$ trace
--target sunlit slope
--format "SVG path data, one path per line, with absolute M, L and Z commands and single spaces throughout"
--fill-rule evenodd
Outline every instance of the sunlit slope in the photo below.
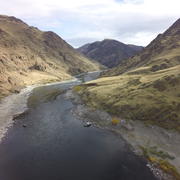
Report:
M 97 63 L 90 60 L 83 56 L 56 34 L 52 32 L 44 32 L 34 27 L 29 26 L 21 20 L 14 17 L 4 16 L 0 16 L 0 83 L 0 96 L 3 96 L 7 94 L 11 91 L 18 89 L 22 86 L 28 85 L 41 82 L 62 80 L 71 78 L 71 75 L 77 74 L 82 72 L 98 70 L 100 66 Z
M 106 110 L 112 114 L 126 119 L 141 120 L 146 123 L 153 124 L 169 129 L 175 129 L 180 131 L 180 20 L 179 20 L 163 34 L 153 41 L 140 55 L 130 59 L 123 63 L 119 66 L 105 73 L 104 77 L 84 85 L 76 89 L 77 92 L 82 95 L 85 102 L 94 107 Z
M 178 19 L 169 29 L 162 34 L 159 34 L 140 54 L 128 59 L 128 60 L 121 62 L 119 66 L 107 72 L 105 75 L 106 76 L 118 75 L 133 69 L 135 69 L 139 67 L 147 67 L 146 71 L 150 72 L 154 72 L 163 69 L 178 65 L 180 64 L 180 19 Z

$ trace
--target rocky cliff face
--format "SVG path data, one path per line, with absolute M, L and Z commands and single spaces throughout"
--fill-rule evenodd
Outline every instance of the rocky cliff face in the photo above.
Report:
M 131 57 L 139 52 L 144 48 L 140 46 L 131 45 L 127 45 L 118 41 L 109 39 L 106 39 L 102 41 L 98 41 L 90 44 L 87 44 L 79 48 L 78 47 L 78 51 L 82 53 L 88 57 L 95 60 L 104 65 L 110 68 L 117 66 L 122 60 Z
M 21 20 L 14 17 L 4 16 L 1 15 L 0 18 L 0 96 L 4 96 L 11 92 L 19 89 L 23 86 L 41 82 L 46 82 L 67 79 L 71 78 L 71 75 L 77 74 L 82 72 L 98 70 L 100 66 L 95 62 L 91 61 L 78 52 L 61 38 L 56 34 L 52 32 L 44 32 L 34 27 L 29 26 Z

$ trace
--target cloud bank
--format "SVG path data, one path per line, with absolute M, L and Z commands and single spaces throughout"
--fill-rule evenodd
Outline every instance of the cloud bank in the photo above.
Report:
M 104 39 L 116 39 L 122 42 L 130 44 L 144 45 L 145 46 L 159 34 L 168 28 L 176 19 L 180 18 L 180 13 L 179 9 L 180 5 L 180 0 L 97 0 L 37 0 L 10 0 L 8 1 L 0 0 L 1 6 L 1 10 L 0 14 L 12 15 L 22 19 L 29 24 L 37 27 L 43 30 L 50 30 L 55 32 L 75 47 L 81 46 L 86 43 Z

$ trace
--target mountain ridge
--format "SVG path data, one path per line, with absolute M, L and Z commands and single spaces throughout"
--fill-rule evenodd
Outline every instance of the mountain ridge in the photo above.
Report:
M 142 50 L 144 48 L 141 46 L 131 45 L 125 44 L 116 40 L 112 39 L 105 39 L 102 41 L 98 41 L 91 43 L 86 44 L 77 49 L 80 52 L 89 58 L 93 59 L 106 66 L 110 68 L 117 66 L 121 61 L 121 60 L 126 59 L 132 56 L 133 56 Z

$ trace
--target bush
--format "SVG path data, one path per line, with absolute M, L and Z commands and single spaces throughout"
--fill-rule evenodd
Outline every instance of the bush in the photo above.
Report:
M 112 122 L 111 120 L 112 125 L 116 125 L 119 124 L 120 120 L 116 118 L 112 118 Z
M 72 89 L 76 92 L 78 92 L 82 90 L 84 88 L 82 86 L 78 85 L 76 86 Z

